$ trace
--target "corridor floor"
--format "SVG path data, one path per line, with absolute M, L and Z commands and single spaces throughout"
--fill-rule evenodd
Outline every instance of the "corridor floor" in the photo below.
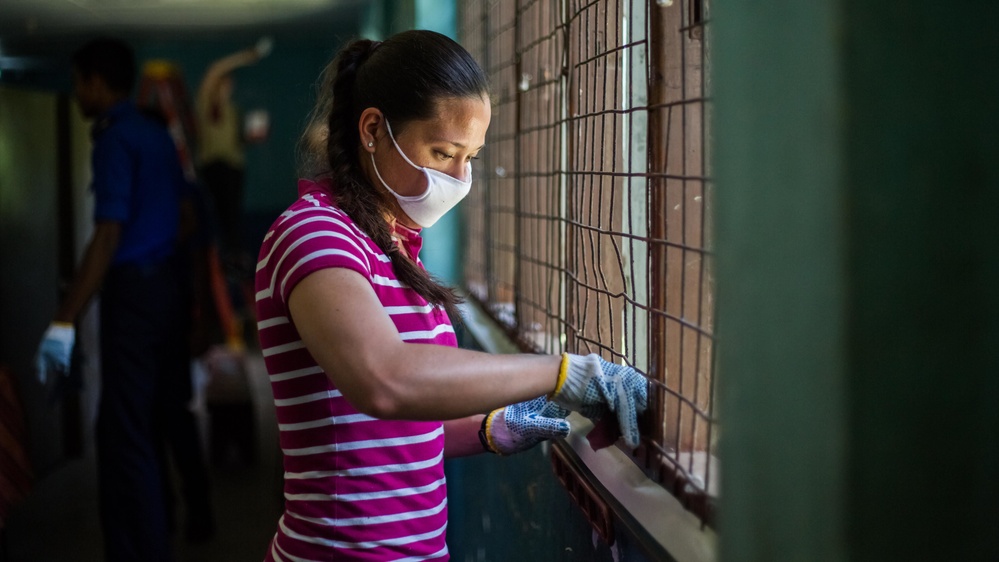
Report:
M 234 461 L 211 467 L 213 505 L 215 509 L 217 532 L 213 540 L 201 545 L 188 544 L 182 537 L 183 514 L 177 521 L 179 529 L 174 538 L 174 553 L 176 562 L 223 562 L 260 561 L 275 530 L 281 507 L 280 488 L 280 465 L 270 388 L 261 357 L 257 354 L 247 356 L 247 366 L 255 409 L 258 446 L 257 461 L 251 465 Z M 90 454 L 66 463 L 38 480 L 28 500 L 16 508 L 3 535 L 2 562 L 99 562 L 102 558 L 102 540 L 98 519 L 95 463 L 91 447 Z

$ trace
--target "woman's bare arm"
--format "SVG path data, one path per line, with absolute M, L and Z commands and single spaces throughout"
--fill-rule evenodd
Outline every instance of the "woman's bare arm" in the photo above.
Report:
M 556 385 L 561 357 L 546 355 L 497 355 L 431 344 L 413 344 L 404 342 L 366 279 L 357 272 L 341 268 L 330 268 L 311 273 L 294 288 L 289 298 L 291 316 L 308 350 L 349 401 L 362 412 L 384 419 L 450 420 L 484 413 L 506 405 L 534 398 L 553 391 Z

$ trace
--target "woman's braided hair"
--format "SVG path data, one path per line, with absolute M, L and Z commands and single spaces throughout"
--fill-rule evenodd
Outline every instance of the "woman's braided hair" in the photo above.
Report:
M 300 172 L 303 177 L 329 178 L 334 186 L 332 195 L 336 203 L 378 246 L 390 259 L 398 279 L 432 304 L 442 306 L 455 323 L 461 321 L 457 308 L 462 299 L 453 289 L 443 284 L 406 256 L 393 241 L 390 225 L 386 219 L 390 212 L 389 204 L 363 173 L 358 156 L 359 142 L 358 123 L 361 112 L 368 107 L 378 108 L 400 133 L 411 120 L 432 118 L 438 101 L 450 98 L 487 97 L 488 83 L 482 70 L 467 51 L 446 36 L 428 31 L 413 30 L 398 34 L 383 42 L 360 39 L 348 43 L 324 70 L 316 106 L 299 144 Z

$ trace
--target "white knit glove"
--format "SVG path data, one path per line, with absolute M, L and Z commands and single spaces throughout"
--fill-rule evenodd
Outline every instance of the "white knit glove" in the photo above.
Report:
M 594 354 L 583 356 L 565 353 L 563 357 L 558 383 L 551 397 L 552 401 L 570 410 L 577 411 L 590 419 L 597 420 L 609 411 L 616 414 L 620 429 L 627 446 L 633 449 L 638 446 L 640 440 L 637 416 L 647 408 L 648 396 L 648 380 L 631 367 L 611 363 Z
M 65 376 L 69 374 L 71 356 L 75 340 L 75 329 L 72 324 L 61 322 L 52 322 L 43 337 L 36 355 L 36 374 L 40 383 L 45 384 L 50 372 L 59 373 Z
M 569 411 L 549 401 L 543 396 L 535 399 L 494 410 L 484 418 L 479 434 L 482 445 L 487 451 L 504 455 L 514 454 L 528 449 L 545 440 L 568 436 L 571 427 L 565 419 Z

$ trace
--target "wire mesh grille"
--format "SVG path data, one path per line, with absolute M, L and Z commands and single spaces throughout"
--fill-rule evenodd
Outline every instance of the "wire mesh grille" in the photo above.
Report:
M 707 0 L 504 0 L 462 2 L 462 41 L 490 74 L 493 116 L 475 188 L 465 204 L 469 240 L 465 273 L 468 289 L 526 349 L 542 352 L 598 353 L 606 359 L 632 365 L 652 381 L 652 405 L 643 422 L 643 442 L 635 461 L 710 524 L 717 494 L 716 423 L 713 413 L 714 375 L 714 287 L 710 211 L 713 200 L 706 135 L 710 128 Z

